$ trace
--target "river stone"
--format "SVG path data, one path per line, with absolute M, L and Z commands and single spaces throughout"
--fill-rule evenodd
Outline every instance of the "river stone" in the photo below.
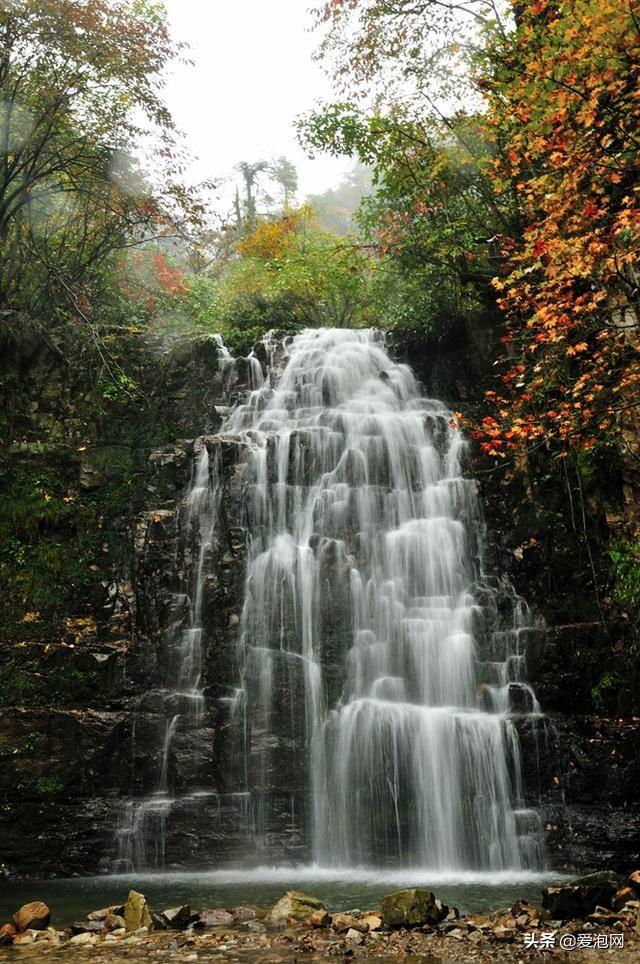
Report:
M 98 934 L 87 932 L 82 932 L 71 937 L 69 943 L 76 945 L 92 945 L 97 943 L 99 939 Z
M 93 921 L 81 921 L 72 923 L 70 927 L 73 934 L 84 933 L 86 932 L 91 933 L 102 933 L 105 929 L 104 921 L 95 920 Z
M 287 891 L 277 902 L 267 914 L 265 920 L 269 923 L 281 923 L 291 919 L 302 921 L 306 921 L 314 911 L 326 909 L 322 901 L 316 898 L 297 891 Z
M 382 912 L 376 912 L 368 912 L 363 915 L 362 922 L 367 924 L 369 931 L 377 931 L 383 926 L 383 917 Z
M 144 895 L 131 889 L 128 895 L 123 915 L 127 932 L 139 930 L 142 927 L 150 927 L 152 923 L 151 915 Z
M 243 924 L 258 919 L 258 908 L 247 906 L 239 906 L 232 909 L 231 913 L 235 924 Z
M 232 927 L 234 923 L 233 917 L 231 913 L 224 909 L 211 909 L 200 912 L 197 923 L 205 927 Z
M 441 911 L 432 892 L 422 889 L 412 888 L 393 893 L 383 897 L 383 919 L 387 925 L 392 927 L 409 926 L 418 926 L 430 923 L 435 923 L 439 918 Z
M 367 933 L 369 930 L 369 925 L 363 919 L 357 918 L 351 914 L 345 913 L 333 915 L 332 922 L 333 929 L 339 933 L 353 930 L 362 933 Z
M 160 916 L 163 918 L 169 928 L 177 930 L 184 929 L 190 923 L 191 917 L 191 910 L 189 904 L 183 905 L 163 910 Z
M 86 916 L 88 921 L 103 921 L 110 915 L 114 915 L 122 916 L 124 909 L 124 905 L 113 905 L 88 913 Z
M 332 920 L 331 916 L 327 910 L 316 910 L 309 916 L 308 921 L 309 925 L 315 928 L 323 928 L 328 926 L 331 924 Z
M 28 929 L 43 930 L 47 928 L 50 922 L 50 911 L 47 905 L 40 901 L 35 901 L 23 905 L 13 916 L 14 922 L 18 931 L 22 932 Z
M 104 920 L 104 926 L 106 931 L 113 931 L 121 929 L 126 930 L 125 920 L 121 914 L 113 913 L 109 913 Z M 122 911 L 123 907 L 117 908 Z
M 13 944 L 14 938 L 16 934 L 16 930 L 14 926 L 10 924 L 5 924 L 0 927 L 0 946 L 7 946 Z

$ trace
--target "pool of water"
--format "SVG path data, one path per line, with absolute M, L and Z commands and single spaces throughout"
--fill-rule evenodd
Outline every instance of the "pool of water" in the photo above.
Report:
M 268 908 L 288 889 L 299 889 L 322 899 L 330 910 L 365 909 L 379 907 L 383 894 L 410 886 L 421 886 L 431 890 L 446 904 L 456 906 L 464 913 L 486 913 L 511 904 L 518 898 L 526 899 L 539 906 L 541 889 L 559 876 L 546 874 L 503 873 L 487 875 L 473 873 L 459 874 L 415 870 L 390 872 L 351 869 L 347 871 L 314 867 L 282 867 L 193 873 L 136 874 L 38 881 L 0 882 L 0 923 L 7 921 L 20 905 L 30 900 L 43 900 L 51 908 L 53 925 L 64 925 L 83 918 L 89 911 L 124 901 L 130 888 L 143 892 L 152 907 L 158 910 L 187 902 L 195 909 L 252 905 Z

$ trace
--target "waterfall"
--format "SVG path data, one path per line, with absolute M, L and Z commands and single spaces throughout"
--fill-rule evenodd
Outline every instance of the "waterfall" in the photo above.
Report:
M 238 816 L 230 818 L 239 838 L 238 861 L 251 852 L 277 856 L 284 826 L 316 864 L 337 867 L 422 867 L 445 871 L 538 869 L 544 863 L 538 814 L 524 804 L 517 723 L 524 718 L 534 724 L 541 712 L 526 678 L 525 642 L 533 619 L 506 580 L 488 570 L 477 482 L 464 474 L 467 444 L 454 416 L 441 402 L 423 397 L 409 367 L 393 362 L 378 331 L 308 330 L 286 341 L 281 350 L 270 340 L 262 362 L 254 353 L 244 362 L 250 387 L 245 401 L 230 411 L 217 439 L 237 442 L 244 452 L 236 467 L 241 476 L 248 557 L 237 648 L 237 684 L 223 702 L 228 705 L 228 783 Z M 165 694 L 166 725 L 154 796 L 130 805 L 120 828 L 120 865 L 160 866 L 172 803 L 166 779 L 175 734 L 199 728 L 204 698 L 200 681 L 207 631 L 202 601 L 217 518 L 218 481 L 209 454 L 216 438 L 197 442 L 185 532 L 196 534 L 186 626 L 167 638 L 172 657 L 173 689 Z M 214 776 L 185 798 L 200 806 L 220 789 Z
M 518 737 L 510 715 L 515 700 L 528 714 L 540 713 L 535 697 L 525 681 L 521 634 L 527 623 L 526 608 L 505 585 L 494 587 L 483 571 L 483 530 L 475 481 L 461 474 L 467 444 L 454 418 L 442 403 L 422 397 L 409 367 L 392 362 L 379 334 L 369 331 L 313 330 L 296 336 L 289 345 L 286 367 L 275 386 L 259 386 L 230 417 L 224 429 L 247 436 L 253 445 L 244 467 L 248 496 L 250 552 L 240 638 L 243 685 L 239 694 L 244 732 L 258 735 L 244 747 L 267 805 L 269 776 L 303 766 L 312 795 L 311 830 L 313 860 L 330 865 L 401 863 L 444 869 L 519 869 L 540 863 L 535 820 L 521 802 Z M 307 760 L 295 760 L 304 746 Z

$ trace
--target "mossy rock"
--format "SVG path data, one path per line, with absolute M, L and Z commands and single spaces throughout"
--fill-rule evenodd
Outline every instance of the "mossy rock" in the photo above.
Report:
M 124 905 L 124 916 L 125 926 L 127 931 L 134 931 L 144 927 L 152 927 L 152 918 L 144 895 L 131 889 Z
M 434 922 L 439 918 L 440 910 L 436 903 L 436 898 L 432 892 L 421 889 L 412 888 L 386 895 L 383 899 L 383 917 L 386 925 L 392 927 L 404 927 L 418 926 Z
M 277 902 L 267 914 L 265 920 L 269 923 L 281 923 L 291 919 L 302 921 L 306 920 L 314 911 L 326 909 L 324 903 L 318 898 L 296 891 L 287 891 Z

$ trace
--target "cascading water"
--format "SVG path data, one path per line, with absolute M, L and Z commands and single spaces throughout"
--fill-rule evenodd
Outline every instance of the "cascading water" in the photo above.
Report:
M 159 692 L 165 723 L 160 738 L 160 760 L 156 789 L 149 797 L 126 802 L 120 813 L 117 834 L 118 851 L 115 868 L 122 870 L 164 866 L 166 820 L 175 802 L 169 790 L 169 759 L 178 729 L 185 735 L 196 734 L 202 722 L 204 695 L 200 686 L 202 666 L 202 604 L 206 573 L 205 569 L 216 521 L 216 489 L 210 485 L 209 453 L 205 444 L 197 441 L 194 447 L 196 466 L 184 513 L 185 538 L 195 545 L 195 562 L 190 595 L 178 594 L 174 600 L 174 626 L 167 634 L 169 656 L 165 685 Z M 193 739 L 193 752 L 197 754 L 197 740 Z
M 268 774 L 301 764 L 286 757 L 307 745 L 306 771 L 312 798 L 312 854 L 318 863 L 335 865 L 396 863 L 445 868 L 521 868 L 540 864 L 535 815 L 522 807 L 517 735 L 508 715 L 515 695 L 526 712 L 540 712 L 532 692 L 524 681 L 519 631 L 525 624 L 523 604 L 503 587 L 503 626 L 497 619 L 497 594 L 482 576 L 482 531 L 475 481 L 461 477 L 465 442 L 450 412 L 441 403 L 421 398 L 411 370 L 390 360 L 378 335 L 371 332 L 322 330 L 305 332 L 291 341 L 287 365 L 274 390 L 264 385 L 233 413 L 226 429 L 248 435 L 254 444 L 245 468 L 249 491 L 250 553 L 241 630 L 243 685 L 239 700 L 244 732 L 262 731 L 256 748 L 249 736 L 246 748 L 268 807 Z M 259 826 L 268 825 L 268 814 L 261 814 Z M 336 689 L 336 662 L 342 685 Z
M 315 863 L 332 866 L 421 866 L 443 871 L 540 869 L 543 858 L 537 814 L 523 804 L 517 719 L 535 721 L 541 712 L 526 679 L 524 641 L 531 624 L 526 608 L 506 581 L 485 574 L 482 523 L 475 480 L 462 477 L 466 443 L 451 413 L 439 402 L 422 398 L 409 367 L 393 363 L 378 332 L 322 329 L 303 332 L 285 344 L 283 372 L 265 377 L 259 359 L 248 359 L 249 395 L 225 420 L 219 439 L 235 439 L 244 451 L 239 467 L 244 485 L 248 559 L 237 656 L 239 680 L 230 702 L 231 761 L 245 843 L 236 856 L 240 861 L 250 849 L 273 856 L 284 825 L 303 838 L 302 849 Z M 199 444 L 187 528 L 199 532 L 187 629 L 167 639 L 176 660 L 173 675 L 181 709 L 167 724 L 156 802 L 167 801 L 167 763 L 176 727 L 196 726 L 203 698 L 198 677 L 208 631 L 201 610 L 209 547 L 216 522 L 217 487 L 206 444 Z M 140 844 L 146 802 L 134 806 L 121 834 L 120 863 L 149 866 Z

